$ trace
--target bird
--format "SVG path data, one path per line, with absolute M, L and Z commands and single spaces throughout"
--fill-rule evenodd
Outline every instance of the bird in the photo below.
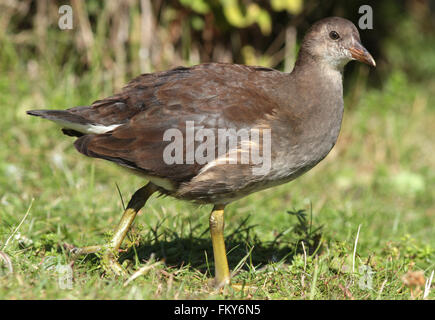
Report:
M 362 44 L 358 30 L 351 21 L 340 17 L 329 17 L 318 21 L 310 27 L 303 38 L 293 70 L 288 73 L 266 67 L 224 63 L 205 63 L 190 67 L 179 67 L 165 71 L 142 74 L 130 81 L 120 92 L 86 106 L 80 106 L 62 110 L 29 110 L 28 114 L 50 120 L 61 126 L 63 134 L 77 138 L 73 145 L 83 155 L 113 162 L 144 179 L 144 185 L 133 194 L 110 241 L 106 244 L 75 248 L 76 255 L 102 251 L 102 266 L 117 275 L 126 274 L 119 262 L 117 253 L 138 212 L 152 194 L 157 193 L 196 203 L 213 205 L 209 220 L 214 259 L 214 284 L 220 288 L 231 283 L 224 238 L 224 212 L 227 205 L 250 194 L 294 180 L 323 160 L 336 143 L 340 130 L 344 110 L 343 93 L 343 68 L 350 60 L 357 60 L 375 68 L 375 60 Z

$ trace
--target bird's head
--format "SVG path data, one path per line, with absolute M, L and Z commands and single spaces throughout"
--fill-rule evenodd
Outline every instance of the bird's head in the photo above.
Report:
M 337 17 L 329 17 L 321 20 L 315 23 L 308 31 L 303 40 L 301 48 L 301 53 L 312 57 L 317 61 L 324 63 L 335 69 L 342 70 L 347 63 L 352 60 L 357 60 L 374 67 L 376 66 L 375 61 L 369 52 L 364 47 L 361 42 L 358 30 L 352 22 L 346 19 Z

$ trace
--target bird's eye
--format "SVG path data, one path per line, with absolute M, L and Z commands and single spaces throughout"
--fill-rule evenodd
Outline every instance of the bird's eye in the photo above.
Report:
M 336 40 L 340 38 L 340 35 L 335 31 L 331 31 L 329 34 L 330 38 L 334 40 Z

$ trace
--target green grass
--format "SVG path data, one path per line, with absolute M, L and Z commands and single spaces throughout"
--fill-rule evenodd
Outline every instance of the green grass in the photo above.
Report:
M 138 217 L 121 254 L 121 261 L 132 273 L 147 265 L 154 264 L 146 273 L 125 285 L 126 278 L 116 279 L 102 276 L 98 256 L 92 255 L 76 260 L 73 265 L 74 279 L 72 289 L 61 289 L 58 283 L 59 273 L 55 266 L 72 263 L 72 259 L 64 248 L 64 244 L 85 245 L 102 244 L 108 239 L 122 212 L 122 203 L 116 187 L 117 183 L 125 201 L 145 182 L 104 161 L 84 158 L 72 146 L 73 139 L 62 135 L 53 123 L 25 116 L 25 110 L 44 107 L 63 108 L 85 104 L 111 93 L 111 88 L 98 77 L 98 82 L 87 73 L 80 80 L 65 70 L 47 69 L 34 78 L 23 76 L 28 71 L 17 68 L 0 76 L 0 103 L 2 107 L 0 151 L 0 249 L 14 266 L 11 274 L 0 259 L 0 299 L 224 299 L 228 298 L 261 299 L 422 299 L 423 294 L 404 285 L 402 277 L 409 271 L 423 271 L 426 280 L 435 268 L 434 255 L 434 148 L 433 124 L 435 120 L 434 82 L 426 86 L 412 84 L 403 73 L 395 72 L 384 82 L 382 90 L 366 89 L 360 83 L 346 94 L 346 109 L 341 134 L 336 146 L 324 161 L 304 176 L 288 184 L 251 195 L 227 207 L 225 232 L 230 268 L 238 269 L 233 281 L 251 286 L 249 292 L 229 291 L 220 295 L 209 287 L 209 280 L 214 274 L 211 243 L 208 230 L 209 206 L 199 207 L 173 199 L 152 197 Z M 360 285 L 367 265 L 373 273 L 371 287 Z M 360 230 L 355 254 L 355 242 L 359 226 Z M 433 289 L 428 298 L 432 300 L 435 296 Z

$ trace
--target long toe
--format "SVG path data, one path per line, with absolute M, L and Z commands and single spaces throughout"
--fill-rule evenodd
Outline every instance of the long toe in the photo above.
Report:
M 104 251 L 101 261 L 101 264 L 103 268 L 106 275 L 118 277 L 119 276 L 124 277 L 128 276 L 128 274 L 126 270 L 119 264 L 117 256 L 113 251 L 114 250 L 109 248 Z
M 103 246 L 99 245 L 93 245 L 95 246 L 77 247 L 73 246 L 68 248 L 70 253 L 76 256 L 91 254 L 96 253 L 102 250 L 103 248 Z

